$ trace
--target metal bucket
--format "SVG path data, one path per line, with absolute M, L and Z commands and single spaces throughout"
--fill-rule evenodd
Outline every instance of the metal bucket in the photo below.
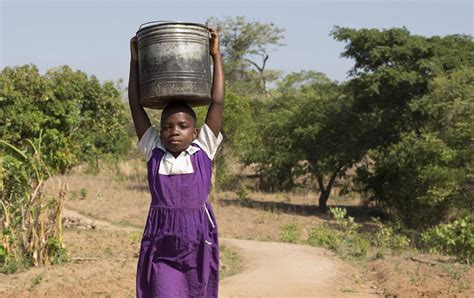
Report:
M 209 31 L 207 26 L 201 24 L 172 22 L 151 22 L 141 25 L 137 33 L 140 99 L 142 106 L 157 109 L 165 107 L 171 101 L 184 101 L 193 106 L 205 105 L 211 102 L 211 73 L 209 47 Z

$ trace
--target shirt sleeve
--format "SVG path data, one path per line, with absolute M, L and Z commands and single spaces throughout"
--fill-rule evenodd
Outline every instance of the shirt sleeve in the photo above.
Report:
M 211 160 L 212 160 L 219 146 L 223 139 L 222 133 L 219 132 L 219 135 L 216 137 L 214 133 L 212 131 L 208 126 L 207 124 L 204 124 L 202 128 L 200 130 L 197 138 L 195 141 L 207 154 Z
M 152 152 L 156 147 L 162 149 L 163 147 L 161 143 L 161 140 L 156 130 L 153 126 L 150 126 L 143 135 L 142 137 L 138 143 L 138 147 L 139 151 L 143 154 L 147 162 L 151 158 Z

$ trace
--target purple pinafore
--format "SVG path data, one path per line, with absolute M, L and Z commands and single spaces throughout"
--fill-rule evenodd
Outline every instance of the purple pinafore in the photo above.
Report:
M 212 162 L 208 154 L 197 144 L 193 142 L 194 152 L 189 156 L 194 172 L 185 174 L 167 175 L 160 174 L 160 162 L 164 157 L 166 153 L 162 148 L 154 148 L 151 152 L 151 156 L 148 162 L 148 179 L 152 200 L 142 240 L 137 268 L 136 291 L 137 297 L 217 297 L 218 289 L 219 259 L 219 249 L 216 223 L 212 208 L 208 200 L 212 170 Z

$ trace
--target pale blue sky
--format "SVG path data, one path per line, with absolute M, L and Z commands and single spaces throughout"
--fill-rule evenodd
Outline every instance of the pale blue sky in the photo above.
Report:
M 335 25 L 357 28 L 388 28 L 405 26 L 411 33 L 420 35 L 473 34 L 473 1 L 431 1 L 423 0 L 375 1 L 266 1 L 262 0 L 244 1 L 98 1 L 85 0 L 43 1 L 0 0 L 1 32 L 0 67 L 32 63 L 37 65 L 42 72 L 53 66 L 64 64 L 97 76 L 100 80 L 128 79 L 129 39 L 137 30 L 140 24 L 152 20 L 171 20 L 204 23 L 208 17 L 244 16 L 250 21 L 272 22 L 285 29 L 285 46 L 272 53 L 266 67 L 287 72 L 305 70 L 313 70 L 326 73 L 331 79 L 342 81 L 346 79 L 346 73 L 352 65 L 351 61 L 339 57 L 345 44 L 333 40 L 329 34 Z

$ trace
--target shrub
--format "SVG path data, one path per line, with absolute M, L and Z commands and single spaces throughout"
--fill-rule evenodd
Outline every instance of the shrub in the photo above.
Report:
M 331 215 L 334 219 L 339 227 L 344 233 L 348 233 L 351 234 L 357 231 L 361 226 L 362 225 L 355 222 L 353 217 L 350 217 L 350 216 L 346 218 L 347 212 L 345 208 L 339 208 L 335 207 L 337 208 L 330 208 L 329 210 Z
M 430 249 L 431 252 L 435 251 L 456 256 L 459 260 L 471 263 L 474 256 L 474 218 L 470 216 L 466 216 L 446 224 L 440 224 L 422 233 L 422 238 L 425 243 Z
M 331 229 L 328 224 L 325 223 L 314 228 L 311 232 L 308 241 L 309 244 L 315 246 L 321 246 L 329 249 L 333 251 L 337 254 L 345 258 L 350 258 L 362 259 L 366 257 L 368 253 L 369 241 L 364 238 L 364 235 L 357 232 L 361 225 L 355 222 L 353 217 L 346 217 L 347 213 L 346 209 L 342 208 L 330 208 L 330 213 L 334 219 L 339 230 Z
M 341 239 L 337 233 L 329 227 L 327 223 L 322 224 L 317 226 L 311 230 L 308 240 L 308 243 L 313 246 L 321 246 L 329 249 L 337 253 L 339 250 Z
M 285 242 L 292 243 L 297 243 L 300 237 L 300 233 L 298 225 L 294 223 L 283 226 L 281 233 L 281 240 Z
M 249 198 L 249 192 L 246 186 L 242 184 L 241 184 L 238 189 L 236 193 L 237 193 L 240 203 L 245 206 L 248 202 Z
M 1 200 L 0 211 L 0 235 L 2 245 L 0 251 L 0 272 L 11 273 L 31 265 L 37 266 L 55 262 L 64 253 L 60 253 L 62 229 L 61 221 L 62 203 L 65 194 L 63 186 L 57 197 L 47 197 L 43 195 L 44 182 L 50 177 L 50 171 L 43 159 L 41 135 L 37 144 L 26 138 L 29 147 L 20 149 L 7 142 L 0 140 L 0 146 L 5 149 L 5 156 L 1 159 L 2 177 L 3 182 L 0 191 Z
M 410 244 L 409 238 L 403 235 L 397 235 L 394 231 L 399 229 L 401 225 L 397 224 L 394 226 L 389 226 L 385 225 L 377 218 L 372 218 L 373 223 L 377 226 L 377 232 L 373 236 L 371 240 L 372 244 L 378 247 L 389 248 L 393 250 L 399 250 L 406 249 Z

